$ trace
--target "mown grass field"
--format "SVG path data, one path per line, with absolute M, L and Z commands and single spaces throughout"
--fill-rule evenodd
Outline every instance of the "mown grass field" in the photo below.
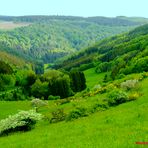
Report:
M 137 145 L 136 142 L 148 142 L 148 118 L 147 114 L 148 110 L 148 92 L 147 90 L 148 78 L 147 78 L 140 82 L 141 88 L 141 92 L 143 95 L 135 101 L 130 102 L 122 104 L 116 107 L 113 107 L 105 111 L 92 114 L 91 116 L 80 118 L 76 120 L 68 122 L 61 122 L 53 124 L 49 124 L 48 121 L 40 121 L 33 130 L 28 132 L 22 133 L 15 133 L 4 137 L 0 137 L 0 147 L 5 148 L 42 148 L 46 147 L 51 148 L 133 148 L 146 147 L 146 145 Z M 27 110 L 31 108 L 29 101 L 18 102 L 0 102 L 0 119 L 7 117 L 10 114 L 16 113 L 18 110 L 22 109 Z M 101 79 L 102 75 L 96 75 L 96 77 L 92 77 L 91 70 L 85 73 L 88 77 L 87 73 L 91 76 L 91 80 L 87 79 L 87 82 L 90 87 L 96 83 L 92 81 Z M 71 105 L 66 103 L 64 107 L 68 107 Z

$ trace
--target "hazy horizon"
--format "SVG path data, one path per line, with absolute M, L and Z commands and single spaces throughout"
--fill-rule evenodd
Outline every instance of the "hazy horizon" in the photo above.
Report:
M 8 17 L 6 16 L 10 17 L 8 16 L 12 17 L 16 17 L 29 16 L 59 16 L 72 17 L 80 17 L 84 18 L 93 17 L 103 17 L 110 18 L 123 17 L 127 17 L 131 18 L 129 17 L 134 18 L 143 18 L 147 19 L 148 17 L 138 16 L 97 16 L 99 15 L 95 16 L 82 16 L 68 15 L 56 15 L 52 14 L 50 15 L 42 14 L 44 15 L 40 14 L 36 14 L 30 15 L 29 14 L 25 15 L 1 15 L 0 13 L 0 16 L 4 16 Z
M 148 18 L 148 13 L 146 13 L 148 2 L 147 0 L 142 0 L 138 1 L 132 0 L 109 0 L 111 1 L 105 0 L 87 0 L 89 1 L 81 0 L 62 0 L 60 1 L 56 0 L 52 1 L 46 0 L 37 0 L 39 1 L 33 0 L 21 0 L 23 1 L 18 0 L 8 1 L 10 0 L 6 0 L 1 2 L 0 9 L 0 15 L 7 16 L 14 16 L 43 15 L 49 15 L 68 16 L 72 16 L 89 17 L 93 16 L 114 17 L 118 16 L 135 17 L 143 17 Z

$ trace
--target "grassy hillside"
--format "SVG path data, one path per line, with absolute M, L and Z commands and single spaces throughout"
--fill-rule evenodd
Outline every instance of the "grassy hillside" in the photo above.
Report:
M 62 147 L 72 148 L 79 147 L 102 147 L 107 148 L 118 147 L 125 148 L 129 147 L 133 148 L 140 146 L 135 143 L 141 141 L 143 142 L 148 140 L 147 134 L 148 130 L 147 129 L 148 120 L 147 115 L 147 109 L 148 105 L 147 98 L 148 95 L 147 90 L 148 79 L 144 79 L 141 83 L 141 87 L 143 95 L 136 101 L 123 104 L 105 111 L 96 113 L 88 117 L 78 119 L 74 121 L 68 122 L 63 122 L 54 124 L 50 124 L 47 122 L 42 122 L 38 123 L 35 129 L 29 132 L 23 133 L 16 133 L 9 136 L 3 137 L 0 138 L 0 146 L 5 148 L 12 147 L 53 147 L 57 148 Z M 19 109 L 29 109 L 28 103 L 24 102 L 0 102 L 0 113 L 1 111 L 0 117 L 3 118 L 10 114 L 14 113 Z M 9 103 L 9 110 L 3 114 L 5 108 L 6 110 Z
M 148 118 L 147 114 L 148 108 L 148 103 L 147 99 L 148 93 L 147 89 L 148 85 L 148 25 L 144 25 L 124 34 L 114 36 L 100 41 L 94 45 L 85 49 L 74 55 L 64 60 L 59 64 L 53 66 L 56 68 L 62 68 L 58 70 L 48 69 L 48 63 L 43 67 L 42 63 L 28 67 L 27 62 L 11 55 L 20 50 L 17 56 L 26 54 L 30 57 L 25 45 L 35 45 L 35 47 L 39 47 L 37 43 L 42 36 L 39 35 L 43 31 L 48 30 L 46 24 L 33 24 L 28 31 L 28 27 L 15 29 L 14 32 L 0 32 L 3 34 L 2 38 L 5 38 L 5 45 L 20 45 L 17 49 L 10 54 L 6 53 L 13 48 L 1 45 L 2 48 L 0 60 L 0 136 L 0 147 L 5 148 L 30 148 L 34 147 L 73 148 L 77 147 L 82 148 L 99 148 L 119 148 L 135 148 L 140 146 L 135 142 L 147 142 L 148 136 Z M 24 34 L 34 37 L 39 36 L 38 41 L 34 43 L 29 41 L 25 36 L 18 41 L 17 40 L 19 36 Z M 29 21 L 35 21 L 45 18 L 31 17 Z M 98 24 L 97 17 L 88 19 Z M 41 55 L 36 49 L 36 57 Z M 18 113 L 21 110 L 26 110 L 22 114 Z M 102 18 L 105 23 L 109 23 L 106 19 Z M 24 52 L 21 52 L 21 47 L 24 47 Z M 43 117 L 37 119 L 37 114 Z M 36 34 L 35 30 L 39 30 L 39 34 Z M 10 16 L 4 19 L 12 19 Z M 20 30 L 22 30 L 22 34 L 18 34 Z M 40 25 L 44 26 L 42 31 Z M 32 109 L 35 112 L 28 112 Z M 22 44 L 25 42 L 30 44 Z M 31 59 L 35 59 L 32 55 Z M 46 71 L 42 71 L 45 67 Z M 26 17 L 21 18 L 26 20 Z M 14 42 L 13 37 L 16 37 Z M 46 47 L 45 44 L 41 47 Z
M 67 70 L 72 69 L 70 68 L 76 67 L 82 70 L 88 69 L 92 67 L 96 67 L 96 72 L 99 73 L 103 72 L 112 71 L 112 72 L 116 71 L 116 73 L 120 73 L 120 72 L 125 74 L 130 73 L 130 69 L 129 66 L 135 73 L 136 71 L 136 67 L 138 68 L 138 63 L 143 60 L 146 62 L 148 60 L 146 60 L 148 55 L 147 50 L 148 52 L 148 41 L 147 43 L 148 37 L 148 25 L 144 25 L 133 30 L 128 33 L 123 34 L 112 37 L 99 42 L 94 45 L 87 48 L 80 52 L 66 58 L 61 61 L 54 66 L 54 68 L 63 68 Z M 137 64 L 137 65 L 132 65 L 134 64 L 132 63 Z M 147 71 L 147 67 L 145 70 Z

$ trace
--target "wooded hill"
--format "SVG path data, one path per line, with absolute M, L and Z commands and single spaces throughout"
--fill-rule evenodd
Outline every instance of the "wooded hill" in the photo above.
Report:
M 17 23 L 20 22 L 25 22 L 31 23 L 30 25 L 25 27 L 17 28 L 13 30 L 6 31 L 2 30 L 0 32 L 0 49 L 8 52 L 11 54 L 16 55 L 24 59 L 35 61 L 40 61 L 44 63 L 49 63 L 55 62 L 55 60 L 68 55 L 72 54 L 81 49 L 89 46 L 93 44 L 97 41 L 105 38 L 111 36 L 124 32 L 128 31 L 137 26 L 146 23 L 147 19 L 141 18 L 141 21 L 135 18 L 129 19 L 131 18 L 121 17 L 112 18 L 100 17 L 90 17 L 86 18 L 82 17 L 60 16 L 22 16 L 18 17 L 4 16 L 0 16 L 0 21 L 12 21 Z
M 139 72 L 148 71 L 148 24 L 147 24 L 133 30 L 128 33 L 126 33 L 109 38 L 102 41 L 100 41 L 93 46 L 91 46 L 82 51 L 70 57 L 69 57 L 59 64 L 58 64 L 53 67 L 58 69 L 61 68 L 68 70 L 75 67 L 79 69 L 80 70 L 84 70 L 88 69 L 92 67 L 96 67 L 96 72 L 99 73 L 104 72 L 111 71 L 111 76 L 114 80 L 117 75 L 122 74 L 129 74 L 135 72 Z

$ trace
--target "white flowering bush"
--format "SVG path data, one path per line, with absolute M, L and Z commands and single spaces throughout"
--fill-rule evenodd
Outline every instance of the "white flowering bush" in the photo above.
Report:
M 121 83 L 121 88 L 126 89 L 124 90 L 129 90 L 133 89 L 137 86 L 138 82 L 139 81 L 135 79 L 133 80 L 128 80 L 124 82 Z
M 18 131 L 24 131 L 31 130 L 33 128 L 37 121 L 41 120 L 42 119 L 42 115 L 33 110 L 28 110 L 30 111 L 21 111 L 18 113 L 14 115 L 12 115 L 7 118 L 0 121 L 0 136 L 4 135 L 8 135 L 8 133 Z
M 101 85 L 99 84 L 97 85 L 95 85 L 93 89 L 95 90 L 100 89 L 101 89 Z
M 49 105 L 48 104 L 48 102 L 46 101 L 41 100 L 37 98 L 35 100 L 34 98 L 31 102 L 32 107 L 39 108 L 45 106 Z

